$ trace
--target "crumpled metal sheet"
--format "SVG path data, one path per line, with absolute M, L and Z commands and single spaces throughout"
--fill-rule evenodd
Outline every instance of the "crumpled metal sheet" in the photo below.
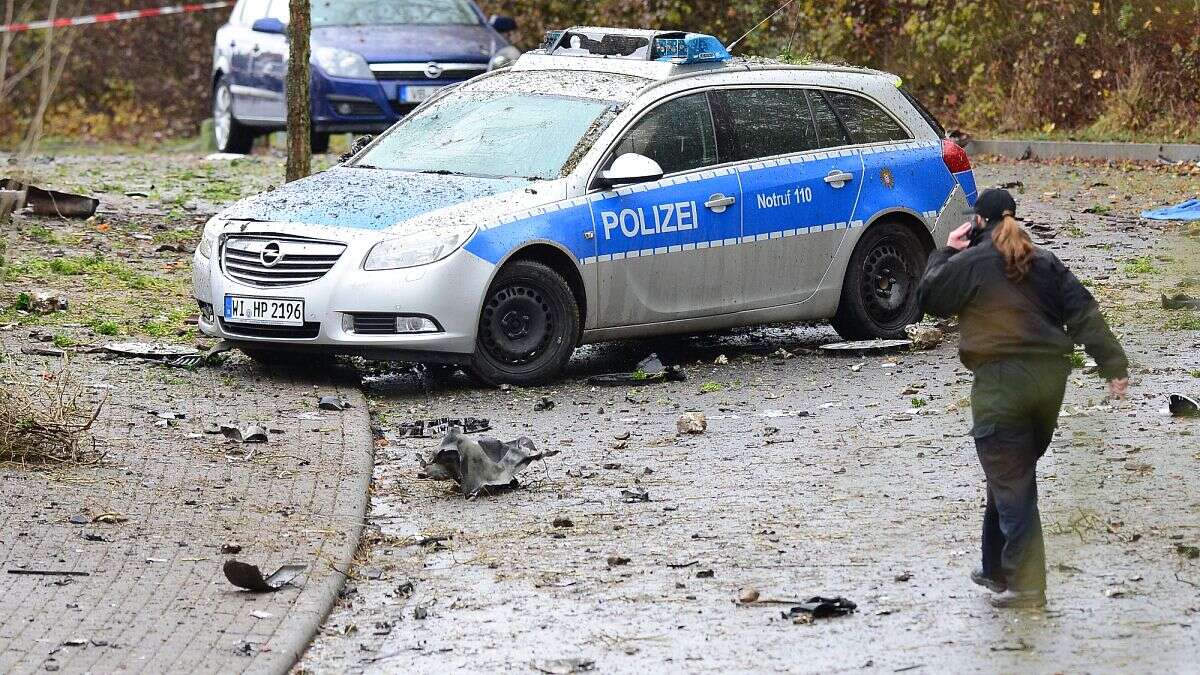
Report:
M 24 207 L 33 215 L 86 219 L 94 215 L 99 205 L 99 200 L 86 196 L 49 190 L 30 185 L 24 186 L 12 179 L 0 179 L 0 190 L 24 192 Z
M 225 562 L 223 566 L 223 572 L 231 584 L 249 591 L 259 593 L 266 593 L 275 592 L 293 583 L 306 569 L 306 565 L 283 565 L 268 577 L 264 577 L 258 566 L 231 559 Z
M 1191 417 L 1200 416 L 1200 400 L 1181 394 L 1171 394 L 1169 401 L 1169 410 L 1172 416 L 1181 417 Z
M 455 480 L 465 497 L 472 498 L 486 488 L 512 489 L 518 486 L 515 476 L 534 461 L 559 454 L 555 451 L 539 453 L 533 441 L 526 437 L 506 442 L 493 438 L 484 437 L 477 441 L 463 435 L 460 428 L 454 427 L 447 433 L 438 449 L 430 459 L 420 458 L 422 466 L 422 477 L 438 480 Z

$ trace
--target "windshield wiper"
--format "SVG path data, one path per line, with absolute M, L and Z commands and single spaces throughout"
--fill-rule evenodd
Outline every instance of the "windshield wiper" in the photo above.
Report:
M 380 167 L 368 164 L 359 163 L 354 165 L 353 164 L 353 168 L 358 168 L 376 170 L 380 170 Z
M 452 176 L 469 176 L 469 174 L 443 169 L 438 170 L 423 170 L 416 173 L 425 174 Z

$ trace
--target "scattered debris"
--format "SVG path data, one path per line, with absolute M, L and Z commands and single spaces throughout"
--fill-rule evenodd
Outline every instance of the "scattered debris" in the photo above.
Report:
M 1152 220 L 1178 220 L 1182 221 L 1195 220 L 1200 220 L 1200 199 L 1190 199 L 1179 204 L 1169 207 L 1144 211 L 1141 213 L 1141 217 Z
M 938 346 L 944 338 L 944 334 L 942 330 L 936 326 L 921 324 L 913 324 L 905 327 L 905 332 L 911 340 L 913 350 L 927 350 L 932 349 Z
M 15 304 L 16 309 L 42 315 L 68 311 L 69 302 L 66 296 L 58 292 L 46 290 L 33 290 L 19 294 Z
M 83 525 L 90 524 L 92 521 L 91 517 L 87 515 L 82 513 L 77 513 L 79 514 L 74 514 L 69 517 L 69 522 L 72 524 Z
M 1118 585 L 1108 587 L 1105 591 L 1105 596 L 1111 598 L 1118 598 L 1123 597 L 1127 594 L 1127 590 L 1125 587 Z
M 680 366 L 665 366 L 656 354 L 651 355 L 639 362 L 636 370 L 628 373 L 614 373 L 589 377 L 586 382 L 591 385 L 608 386 L 621 386 L 640 385 L 670 381 L 679 382 L 687 380 L 686 375 Z
M 256 610 L 251 612 L 251 616 L 258 619 L 266 619 L 271 618 L 274 616 L 272 613 L 260 610 Z
M 57 348 L 41 347 L 22 347 L 20 351 L 22 355 L 37 356 L 44 356 L 58 358 L 63 358 L 66 354 L 65 350 Z
M 9 569 L 7 572 L 14 575 L 52 576 L 81 576 L 79 577 L 91 576 L 89 572 L 69 571 L 43 570 Z
M 707 428 L 707 419 L 704 413 L 694 412 L 689 412 L 679 417 L 677 421 L 677 430 L 680 435 L 687 434 L 700 434 L 705 432 Z
M 128 522 L 129 518 L 122 514 L 114 512 L 106 512 L 93 517 L 92 522 L 100 524 L 118 524 Z
M 472 498 L 485 488 L 513 489 L 519 486 L 515 476 L 532 462 L 556 455 L 558 451 L 539 453 L 532 440 L 522 437 L 506 443 L 493 438 L 482 438 L 478 441 L 465 437 L 461 429 L 454 426 L 444 438 L 440 447 L 429 460 L 418 456 L 423 469 L 419 477 L 437 480 L 453 480 L 458 483 L 464 496 Z
M 1162 295 L 1161 300 L 1163 308 L 1169 310 L 1200 310 L 1200 299 L 1183 293 L 1177 293 L 1171 296 Z
M 762 595 L 760 593 L 756 588 L 748 587 L 741 590 L 739 597 L 739 602 L 743 604 L 752 604 L 758 601 Z
M 631 489 L 625 489 L 621 490 L 621 495 L 625 503 L 651 502 L 649 493 L 647 490 L 640 488 L 633 488 Z
M 224 563 L 223 570 L 226 577 L 233 585 L 252 592 L 263 593 L 276 592 L 287 586 L 291 585 L 306 569 L 307 565 L 283 565 L 268 577 L 264 578 L 258 566 L 231 559 Z
M 194 349 L 177 345 L 148 343 L 142 342 L 127 342 L 123 343 L 114 343 L 102 346 L 104 351 L 120 356 L 131 358 L 140 358 L 161 361 L 177 359 L 186 356 L 200 356 L 199 352 Z
M 782 347 L 781 347 L 771 355 L 774 358 L 781 360 L 788 360 L 794 358 L 795 355 L 793 353 Z
M 1183 544 L 1176 544 L 1175 549 L 1178 554 L 1190 560 L 1200 559 L 1200 547 Z
M 268 431 L 265 427 L 256 424 L 253 424 L 243 427 L 231 425 L 220 425 L 220 433 L 226 438 L 236 442 L 245 444 L 258 443 L 266 443 L 268 440 Z
M 1169 401 L 1169 410 L 1171 415 L 1177 417 L 1191 417 L 1200 416 L 1200 401 L 1187 395 L 1179 394 L 1171 394 Z
M 99 200 L 80 195 L 44 189 L 36 186 L 22 184 L 13 179 L 0 179 L 0 189 L 24 193 L 24 198 L 18 197 L 15 208 L 23 208 L 32 215 L 82 219 L 87 219 L 94 215 L 99 205 Z
M 571 675 L 575 673 L 588 672 L 594 670 L 595 664 L 594 660 L 579 658 L 563 658 L 561 659 L 554 659 L 532 662 L 531 664 L 534 669 L 549 675 Z
M 781 614 L 783 618 L 792 620 L 796 624 L 810 623 L 815 619 L 819 619 L 847 615 L 857 610 L 857 604 L 841 596 L 831 598 L 827 598 L 819 596 L 815 596 Z
M 559 528 L 569 528 L 574 527 L 574 523 L 570 518 L 564 517 L 558 517 L 553 522 L 553 526 Z
M 202 354 L 196 353 L 190 354 L 186 354 L 167 360 L 166 365 L 176 368 L 194 368 L 203 365 L 216 363 L 216 357 L 221 354 L 228 353 L 234 349 L 233 343 L 222 340 L 207 351 Z
M 912 346 L 912 340 L 888 340 L 876 339 L 872 340 L 843 342 L 832 343 L 820 346 L 821 350 L 837 354 L 857 355 L 869 352 L 874 353 L 884 353 L 898 351 Z
M 331 411 L 342 411 L 353 406 L 345 397 L 338 395 L 328 395 L 320 397 L 318 404 L 319 409 Z
M 548 397 L 541 397 L 539 401 L 534 405 L 533 410 L 536 412 L 542 412 L 551 410 L 555 407 L 556 403 L 554 400 Z
M 242 545 L 230 542 L 222 545 L 220 551 L 223 554 L 229 555 L 241 553 L 243 549 Z
M 429 420 L 421 420 L 400 424 L 397 429 L 397 435 L 401 438 L 435 438 L 444 437 L 452 428 L 458 428 L 467 434 L 480 433 L 491 429 L 490 420 L 468 417 L 466 418 L 444 418 Z
M 907 582 L 911 580 L 912 576 L 911 572 L 905 571 L 894 576 L 894 580 L 898 582 Z
M 610 567 L 624 566 L 630 563 L 631 559 L 628 557 L 616 555 L 612 555 L 607 558 L 607 565 Z
M 720 354 L 714 361 L 714 365 L 728 365 L 729 361 L 728 357 L 724 354 Z
M 708 569 L 710 570 L 702 570 L 697 572 L 695 576 L 702 579 L 714 578 L 715 574 L 714 570 Z

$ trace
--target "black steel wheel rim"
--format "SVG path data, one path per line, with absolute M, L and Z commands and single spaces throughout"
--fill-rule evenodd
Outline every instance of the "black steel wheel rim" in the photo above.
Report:
M 903 245 L 889 238 L 879 241 L 865 256 L 860 290 L 864 307 L 871 319 L 881 326 L 889 327 L 898 320 L 903 320 L 913 296 L 916 281 L 912 262 Z
M 546 353 L 551 344 L 557 324 L 555 313 L 545 293 L 534 287 L 522 284 L 511 284 L 493 292 L 484 307 L 481 323 L 481 338 L 484 349 L 494 360 L 509 366 L 520 366 L 530 364 Z

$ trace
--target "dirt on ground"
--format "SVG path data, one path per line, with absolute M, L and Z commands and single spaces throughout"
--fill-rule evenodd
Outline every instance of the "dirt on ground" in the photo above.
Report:
M 971 375 L 956 361 L 956 334 L 931 351 L 836 357 L 817 349 L 839 338 L 827 325 L 787 325 L 592 346 L 579 350 L 561 381 L 550 387 L 483 389 L 460 375 L 395 365 L 356 363 L 378 432 L 371 524 L 343 597 L 296 672 L 690 672 L 1187 670 L 1200 647 L 1200 498 L 1191 486 L 1200 466 L 1197 422 L 1165 414 L 1169 392 L 1200 393 L 1200 313 L 1162 310 L 1159 294 L 1197 290 L 1200 244 L 1187 227 L 1139 220 L 1140 209 L 1171 204 L 1200 193 L 1196 168 L 984 162 L 978 170 L 981 185 L 1009 185 L 1036 240 L 1061 256 L 1096 293 L 1134 362 L 1130 400 L 1111 404 L 1083 356 L 1069 386 L 1060 432 L 1039 471 L 1051 586 L 1046 611 L 994 611 L 965 575 L 977 562 L 984 482 L 967 432 Z M 103 209 L 91 222 L 21 219 L 5 233 L 8 263 L 0 293 L 0 322 L 24 343 L 74 350 L 117 338 L 195 343 L 188 256 L 206 216 L 220 205 L 278 183 L 282 163 L 277 155 L 220 163 L 188 155 L 71 155 L 44 160 L 41 178 L 46 187 L 98 191 Z M 440 440 L 400 438 L 397 427 L 412 420 L 468 416 L 490 418 L 489 435 L 508 440 L 523 436 L 557 455 L 529 466 L 515 491 L 467 500 L 449 483 L 418 479 L 418 457 L 436 449 Z M 631 369 L 650 352 L 684 368 L 688 381 L 606 389 L 587 384 L 590 375 Z M 798 625 L 782 614 L 814 595 L 843 596 L 858 604 L 854 614 Z M 21 293 L 37 287 L 63 291 L 73 303 L 71 311 L 43 316 L 17 309 Z M 708 417 L 704 433 L 679 435 L 677 419 L 694 411 Z M 221 375 L 237 387 L 242 370 Z

